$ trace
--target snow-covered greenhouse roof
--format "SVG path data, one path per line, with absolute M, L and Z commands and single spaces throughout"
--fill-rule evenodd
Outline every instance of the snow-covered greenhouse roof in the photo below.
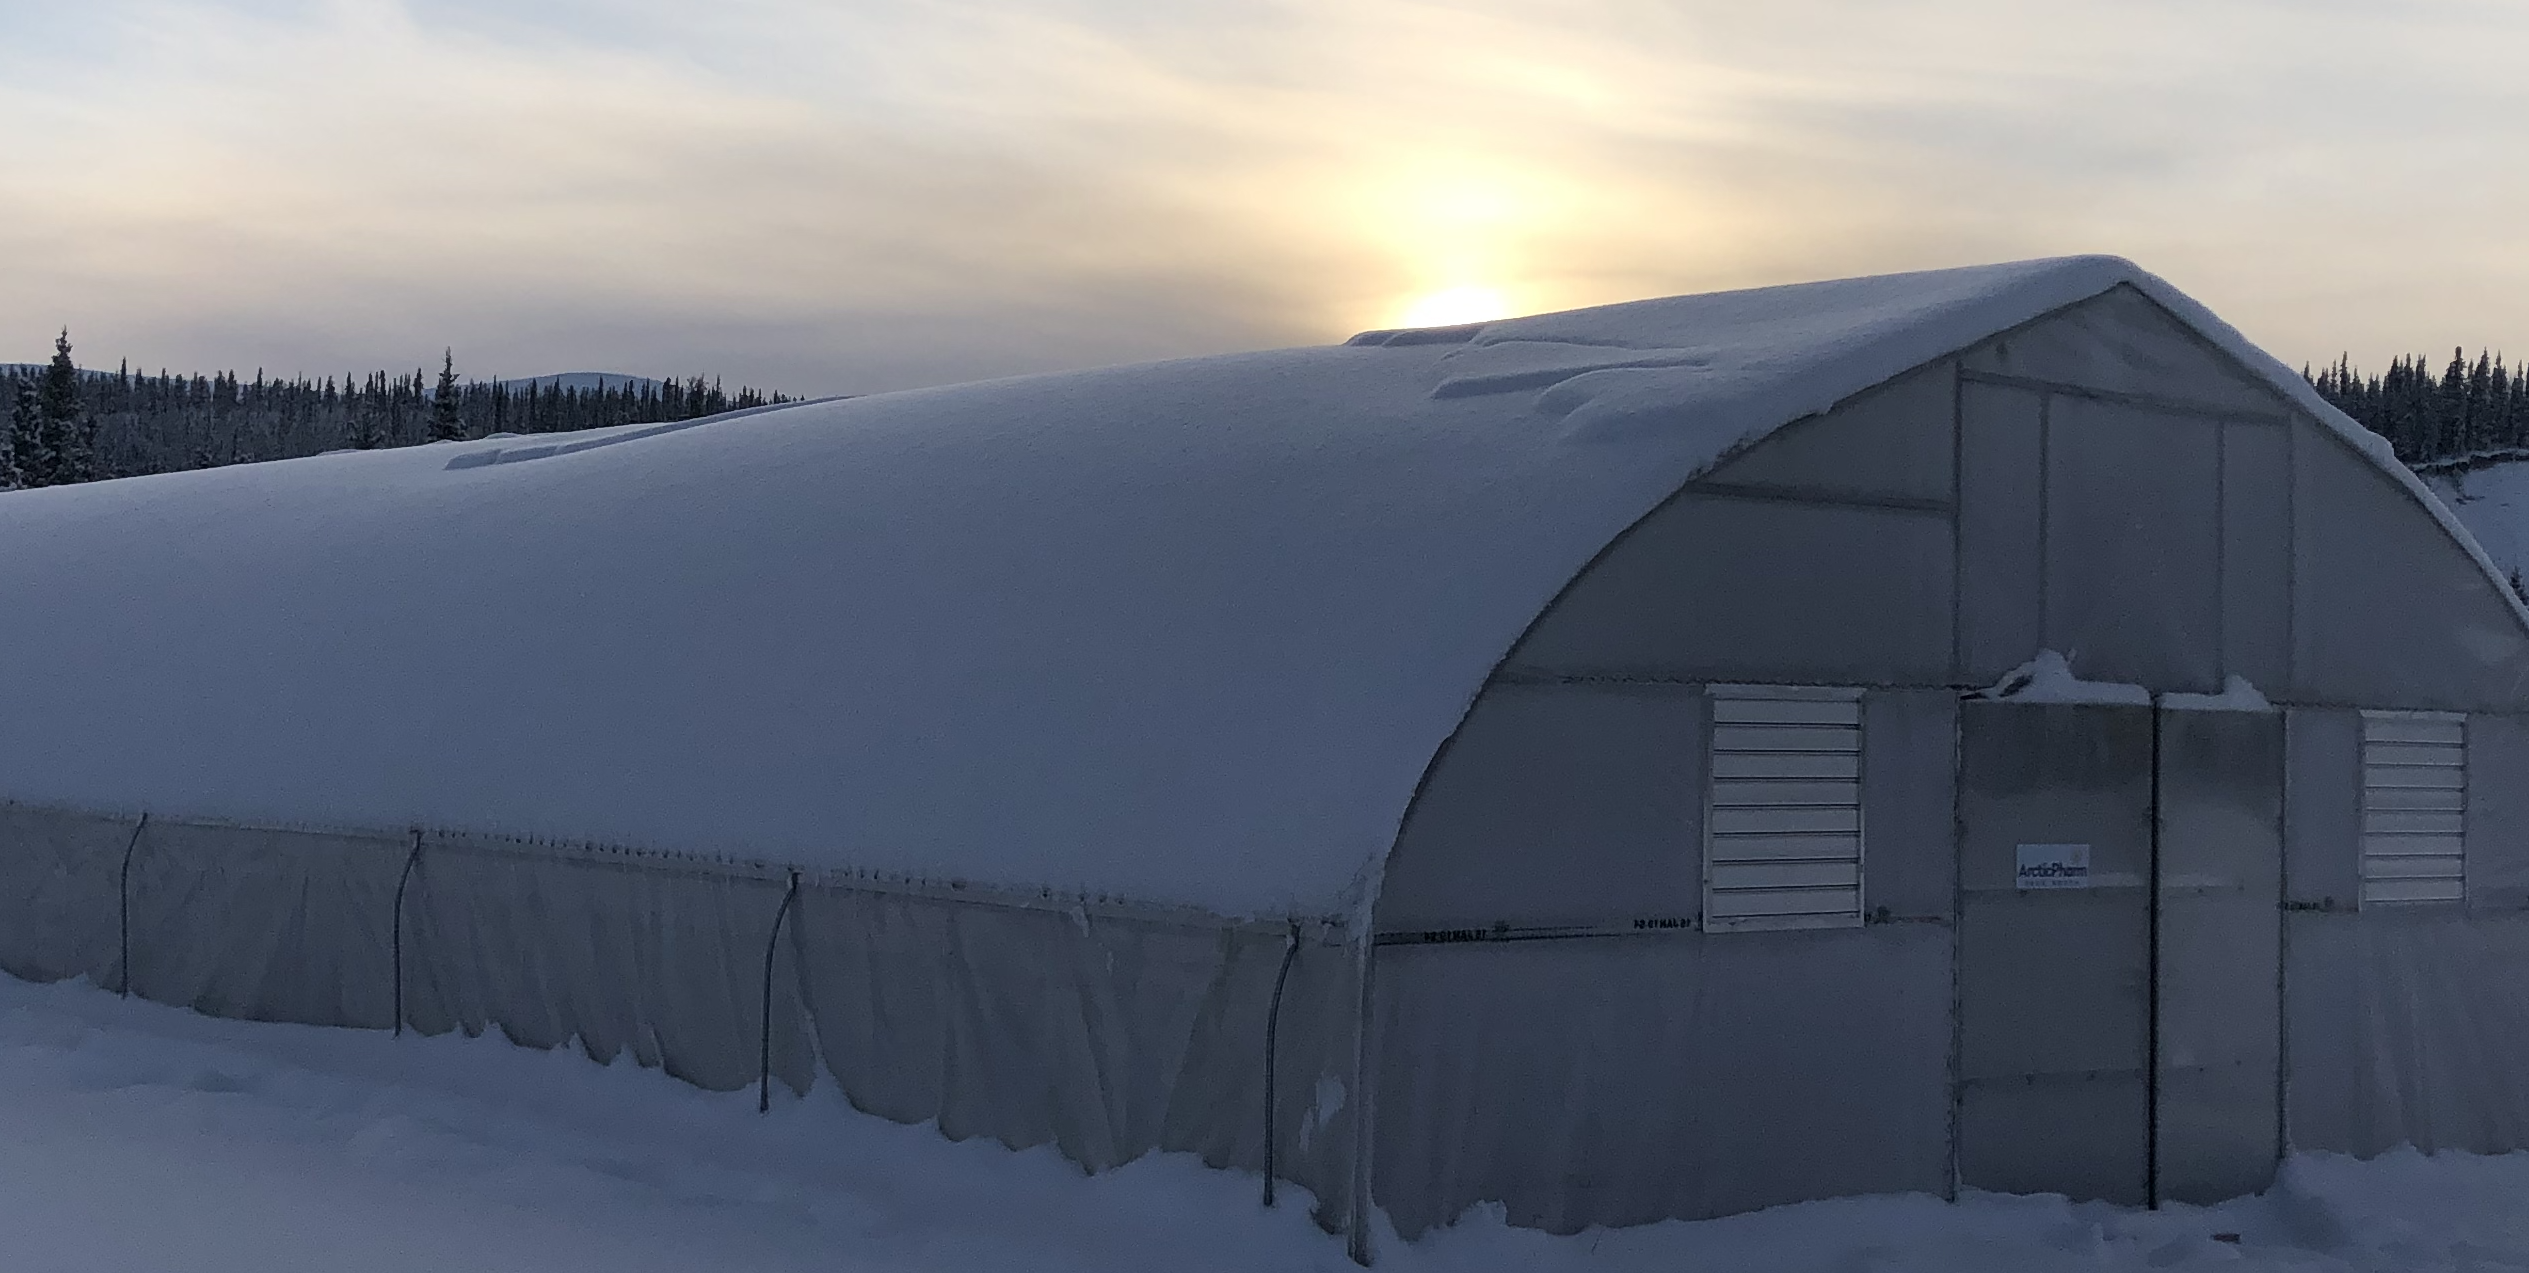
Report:
M 0 726 L 0 797 L 169 814 L 355 826 L 425 823 L 1196 905 L 1231 914 L 1338 913 L 1366 896 L 1425 767 L 1509 646 L 1594 553 L 1684 483 L 1764 433 L 1934 359 L 2124 283 L 2143 289 L 2325 421 L 2357 434 L 2294 375 L 2157 279 L 2118 259 L 2087 257 L 1674 298 L 1308 348 L 991 382 L 775 409 L 697 424 L 354 453 L 20 493 L 0 498 L 0 646 L 14 672 Z

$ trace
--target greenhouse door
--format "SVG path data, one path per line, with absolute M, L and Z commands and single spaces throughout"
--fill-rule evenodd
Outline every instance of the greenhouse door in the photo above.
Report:
M 2258 1190 L 2271 1178 L 2278 1146 L 2280 716 L 2270 713 L 2167 711 L 2127 705 L 2029 705 L 1973 700 L 1961 705 L 1958 1168 L 1961 1185 L 2007 1192 L 2054 1192 L 2139 1206 L 2166 1198 L 2205 1200 Z
M 2281 1152 L 2281 1017 L 2283 716 L 2278 712 L 2162 711 L 2158 714 L 2159 909 L 2153 1200 L 2205 1203 L 2262 1191 L 2272 1182 Z

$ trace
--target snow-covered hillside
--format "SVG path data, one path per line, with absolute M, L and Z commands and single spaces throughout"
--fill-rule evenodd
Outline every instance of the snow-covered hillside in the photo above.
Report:
M 2432 475 L 2427 483 L 2454 511 L 2505 573 L 2529 576 L 2529 461 L 2516 460 L 2458 472 Z
M 146 1269 L 212 1273 L 522 1271 L 1045 1271 L 1348 1270 L 1340 1246 L 1306 1221 L 1304 1197 L 1268 1213 L 1257 1205 L 1255 1180 L 1168 1157 L 1090 1178 L 1045 1150 L 1015 1153 L 853 1113 L 825 1091 L 758 1117 L 750 1094 L 708 1095 L 656 1073 L 459 1037 L 431 1039 L 215 1020 L 70 984 L 40 988 L 0 976 L 0 1267 L 49 1273 Z M 2430 1272 L 2529 1266 L 2529 1158 L 2403 1155 L 2368 1163 L 2299 1158 L 2270 1196 L 2211 1209 L 2137 1213 L 2052 1199 L 1891 1197 L 1812 1203 L 1738 1218 L 1555 1238 L 1476 1217 L 1409 1247 L 1388 1241 L 1379 1267 L 1404 1273 L 1667 1273 L 1688 1269 L 1981 1273 L 2214 1268 Z

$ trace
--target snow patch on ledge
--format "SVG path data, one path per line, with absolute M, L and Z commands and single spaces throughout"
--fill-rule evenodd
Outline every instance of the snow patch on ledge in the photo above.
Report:
M 2018 703 L 2152 705 L 2151 692 L 2136 684 L 2086 681 L 2074 674 L 2064 654 L 2044 649 L 2035 658 L 2005 674 L 1996 684 L 1972 697 Z
M 2179 710 L 2267 713 L 2276 710 L 2268 699 L 2248 680 L 2236 674 L 2228 677 L 2221 692 L 2214 694 L 2171 692 L 2156 696 L 2138 684 L 2084 680 L 2075 673 L 2063 653 L 2043 649 L 2034 658 L 2008 672 L 1991 687 L 1968 696 L 1977 699 L 2029 704 L 2104 704 L 2164 707 Z
M 2160 697 L 2161 706 L 2182 710 L 2272 713 L 2275 709 L 2269 700 L 2248 680 L 2235 674 L 2227 678 L 2223 690 L 2217 694 L 2167 693 Z

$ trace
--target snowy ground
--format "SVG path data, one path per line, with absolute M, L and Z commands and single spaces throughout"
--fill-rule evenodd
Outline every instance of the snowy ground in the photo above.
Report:
M 37 987 L 0 977 L 0 1267 L 15 1271 L 491 1271 L 812 1270 L 1338 1270 L 1350 1267 L 1294 1204 L 1271 1214 L 1256 1206 L 1255 1181 L 1169 1158 L 1086 1179 L 1047 1152 L 1015 1154 L 857 1115 L 823 1095 L 757 1117 L 750 1096 L 704 1094 L 657 1074 L 494 1043 L 218 1021 L 73 985 Z M 1411 1247 L 1387 1243 L 1382 1269 L 1583 1271 L 1764 1270 L 1788 1273 L 2034 1273 L 2079 1269 L 2529 1270 L 2529 1159 L 2404 1155 L 2364 1165 L 2325 1157 L 2296 1160 L 2274 1194 L 2214 1209 L 2138 1214 L 2047 1199 L 1973 1198 L 1958 1206 L 1908 1196 L 1813 1204 L 1718 1221 L 1555 1239 L 1477 1218 Z
M 2453 511 L 2505 573 L 2520 569 L 2529 574 L 2529 462 L 2507 462 L 2456 474 L 2436 475 L 2427 483 Z

